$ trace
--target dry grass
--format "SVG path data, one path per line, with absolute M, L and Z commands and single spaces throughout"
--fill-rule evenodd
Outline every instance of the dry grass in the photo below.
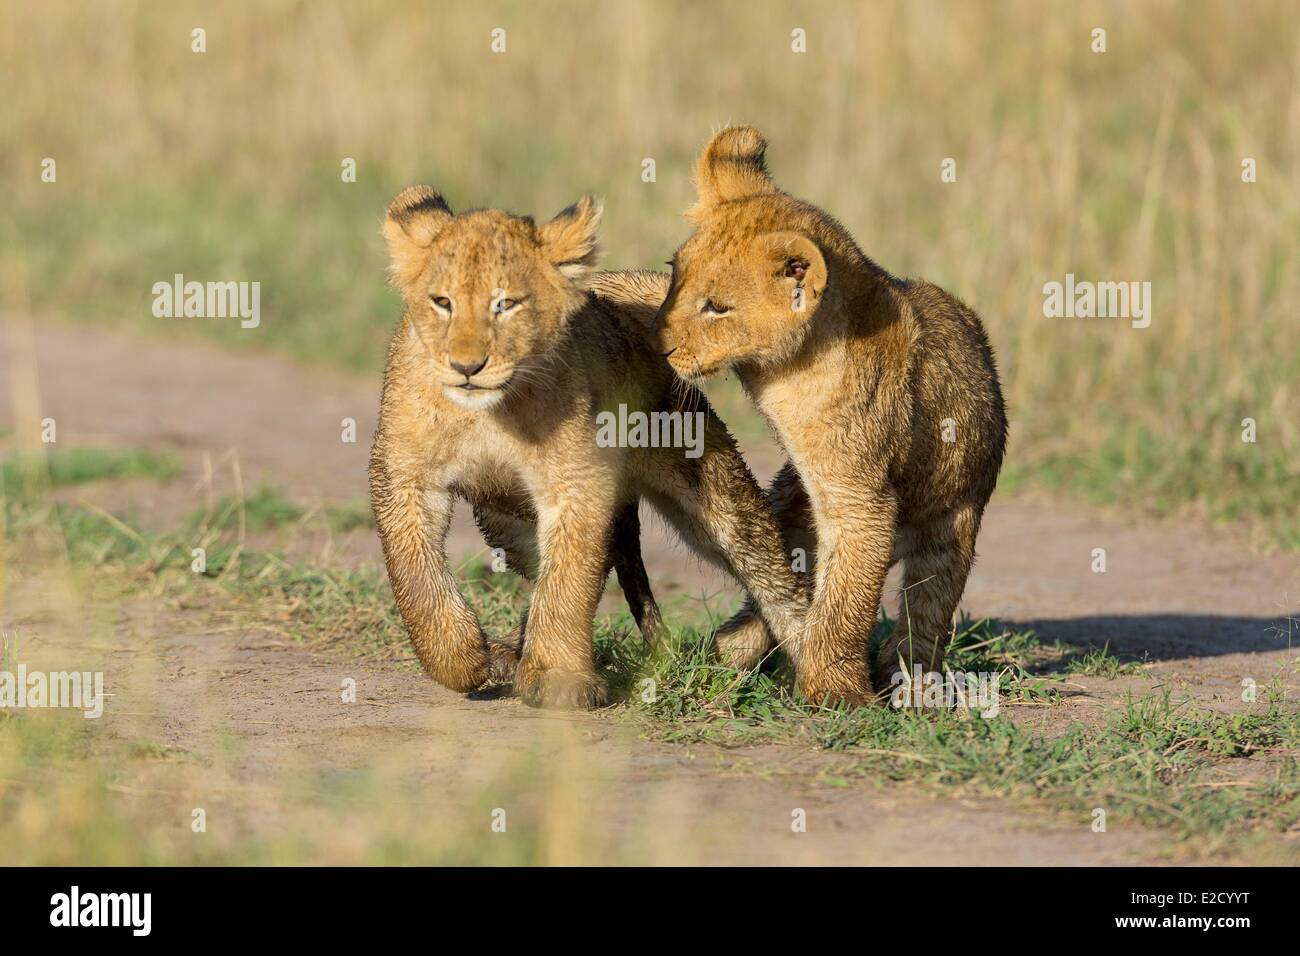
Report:
M 0 251 L 27 259 L 38 316 L 99 317 L 179 333 L 201 328 L 237 346 L 272 346 L 374 372 L 398 308 L 381 284 L 383 259 L 375 228 L 386 199 L 409 182 L 432 181 L 459 207 L 490 204 L 546 215 L 588 189 L 605 197 L 609 265 L 654 267 L 684 238 L 690 157 L 722 122 L 751 121 L 767 131 L 778 181 L 839 215 L 873 257 L 896 273 L 925 275 L 963 297 L 985 316 L 1002 362 L 1014 422 L 1008 478 L 1047 481 L 1106 500 L 1170 507 L 1192 502 L 1216 516 L 1252 515 L 1295 544 L 1300 490 L 1291 476 L 1300 450 L 1298 292 L 1300 100 L 1294 6 L 1285 2 L 1012 3 L 709 4 L 626 2 L 546 4 L 277 3 L 243 6 L 42 3 L 12 6 L 0 42 L 10 93 L 0 103 L 7 213 L 0 213 Z M 149 286 L 174 274 L 262 281 L 264 322 L 255 332 L 230 321 L 152 319 Z M 1140 331 L 1121 320 L 1059 321 L 1042 317 L 1042 285 L 1069 272 L 1094 280 L 1151 280 L 1154 322 Z M 39 182 L 40 160 L 58 159 L 58 184 Z M 208 53 L 190 53 L 190 30 L 206 27 Z M 1107 28 L 1108 52 L 1090 52 L 1090 30 Z M 790 52 L 792 28 L 808 30 L 808 53 Z M 358 183 L 340 182 L 342 158 L 358 160 Z M 507 53 L 489 52 L 492 28 L 507 29 Z M 1258 161 L 1258 183 L 1241 183 L 1242 157 Z M 1242 418 L 1258 421 L 1258 443 L 1240 441 Z M 958 182 L 940 183 L 943 158 L 957 159 Z M 657 183 L 642 182 L 642 159 L 657 161 Z

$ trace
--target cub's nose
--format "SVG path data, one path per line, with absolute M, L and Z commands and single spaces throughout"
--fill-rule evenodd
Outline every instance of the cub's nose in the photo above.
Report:
M 453 369 L 469 378 L 481 371 L 488 363 L 489 357 L 485 357 L 478 361 L 473 363 L 462 363 L 453 359 L 449 363 Z

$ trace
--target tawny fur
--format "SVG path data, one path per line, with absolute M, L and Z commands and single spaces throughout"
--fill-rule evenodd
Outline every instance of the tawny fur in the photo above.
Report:
M 651 340 L 654 316 L 667 290 L 667 276 L 650 273 L 593 273 L 599 208 L 587 197 L 542 226 L 498 210 L 476 210 L 454 216 L 443 199 L 429 187 L 412 187 L 396 197 L 383 227 L 391 251 L 393 279 L 407 308 L 391 344 L 370 471 L 372 501 L 395 598 L 416 652 L 428 674 L 447 687 L 468 693 L 492 677 L 513 679 L 515 691 L 529 704 L 586 707 L 602 704 L 607 691 L 593 664 L 592 618 L 612 562 L 644 633 L 657 627 L 657 615 L 640 560 L 636 508 L 645 497 L 698 553 L 732 573 L 753 594 L 766 627 L 783 636 L 793 632 L 807 603 L 783 557 L 780 532 L 762 494 L 725 428 L 698 391 L 681 384 Z M 505 548 L 510 566 L 537 582 L 516 641 L 489 642 L 455 584 L 443 547 L 455 499 L 468 499 L 489 545 Z M 682 448 L 604 448 L 596 443 L 596 415 L 622 404 L 630 411 L 702 411 L 706 416 L 703 455 L 690 459 Z
M 853 702 L 869 699 L 868 648 L 887 571 L 896 560 L 905 562 L 900 622 L 878 654 L 874 690 L 888 690 L 899 669 L 940 670 L 954 615 L 972 563 L 981 516 L 995 485 L 1004 453 L 1006 418 L 993 356 L 978 316 L 957 299 L 926 281 L 896 279 L 867 258 L 841 224 L 819 209 L 779 191 L 765 168 L 765 139 L 752 126 L 726 128 L 711 141 L 696 163 L 697 202 L 686 215 L 698 228 L 674 255 L 672 287 L 660 313 L 660 340 L 677 372 L 692 380 L 731 366 L 790 457 L 768 493 L 790 548 L 806 548 L 815 591 L 795 662 L 801 686 L 832 689 Z M 735 666 L 749 666 L 767 651 L 773 639 L 748 606 L 720 633 L 720 651 Z

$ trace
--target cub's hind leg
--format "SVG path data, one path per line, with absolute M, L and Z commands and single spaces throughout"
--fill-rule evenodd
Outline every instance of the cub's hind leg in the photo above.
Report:
M 942 671 L 945 652 L 952 633 L 952 623 L 974 559 L 974 546 L 980 522 L 980 509 L 969 502 L 921 523 L 910 524 L 907 528 L 908 547 L 904 558 L 904 578 L 897 625 L 877 654 L 875 684 L 878 693 L 893 690 L 899 670 L 910 676 L 915 666 L 920 666 L 923 673 Z
M 481 502 L 473 506 L 475 522 L 492 552 L 492 567 L 497 570 L 499 561 L 504 560 L 505 566 L 530 581 L 536 580 L 539 564 L 536 517 L 530 506 L 523 502 L 489 504 Z M 488 638 L 491 679 L 502 684 L 513 681 L 522 648 L 528 615 L 526 606 L 518 624 L 508 635 Z

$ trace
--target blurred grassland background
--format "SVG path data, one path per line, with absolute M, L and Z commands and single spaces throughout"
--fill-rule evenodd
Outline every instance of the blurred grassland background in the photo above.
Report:
M 0 96 L 0 256 L 25 274 L 24 291 L 7 288 L 1 305 L 47 318 L 111 322 L 165 335 L 210 335 L 232 347 L 276 350 L 378 376 L 399 303 L 383 282 L 384 252 L 376 230 L 386 202 L 405 184 L 431 182 L 459 209 L 486 204 L 546 217 L 588 190 L 606 199 L 604 235 L 608 267 L 658 267 L 687 234 L 691 159 L 724 122 L 754 122 L 770 138 L 769 163 L 780 185 L 839 216 L 871 257 L 896 274 L 924 276 L 964 299 L 984 316 L 1002 368 L 1014 426 L 1006 482 L 1046 484 L 1122 505 L 1198 509 L 1214 517 L 1250 517 L 1273 541 L 1300 546 L 1300 269 L 1300 22 L 1293 2 L 973 3 L 419 3 L 270 2 L 254 5 L 4 2 L 0 46 L 5 95 Z M 189 279 L 261 281 L 262 327 L 243 331 L 236 320 L 153 319 L 150 286 L 180 271 Z M 1095 281 L 1152 281 L 1152 326 L 1137 331 L 1122 319 L 1044 319 L 1042 286 L 1069 273 Z M 736 429 L 761 428 L 733 391 L 721 406 Z M 58 184 L 40 182 L 40 162 L 57 159 Z M 1241 183 L 1242 158 L 1258 161 L 1258 183 Z M 1092 28 L 1107 29 L 1107 53 L 1090 52 Z M 1258 443 L 1241 442 L 1242 418 L 1258 421 Z M 957 183 L 939 181 L 944 157 L 957 159 Z M 207 53 L 190 52 L 192 28 L 206 29 Z M 793 28 L 807 30 L 807 53 L 790 52 Z M 343 158 L 357 160 L 357 183 L 340 181 Z M 506 29 L 507 52 L 492 54 L 490 32 Z M 641 181 L 643 159 L 656 160 L 657 182 Z

